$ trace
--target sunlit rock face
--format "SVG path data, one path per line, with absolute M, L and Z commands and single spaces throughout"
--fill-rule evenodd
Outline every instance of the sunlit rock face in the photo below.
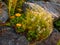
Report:
M 56 20 L 60 18 L 60 4 L 51 2 L 47 2 L 39 1 L 35 1 L 37 2 L 33 2 L 35 3 L 42 7 L 43 8 L 47 11 L 53 15 L 51 16 L 55 19 L 53 20 Z
M 34 10 L 38 10 L 38 8 L 40 8 L 35 5 L 37 7 L 33 7 L 33 4 L 37 4 L 38 5 L 42 7 L 43 9 L 44 7 L 44 11 L 45 10 L 51 14 L 52 14 L 53 19 L 56 20 L 60 18 L 60 5 L 56 3 L 49 2 L 39 1 L 35 1 L 32 3 L 25 3 L 24 7 L 25 7 L 23 10 L 25 11 L 26 6 L 27 7 L 32 8 L 32 9 L 37 8 Z
M 5 4 L 6 3 L 0 2 L 0 23 L 5 23 L 8 18 L 8 14 L 7 7 Z

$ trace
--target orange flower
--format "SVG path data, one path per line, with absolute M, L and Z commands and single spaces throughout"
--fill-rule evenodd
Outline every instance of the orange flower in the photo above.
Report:
M 16 25 L 17 27 L 21 27 L 23 25 L 18 23 Z
M 16 14 L 14 15 L 18 17 L 22 15 L 20 13 L 16 13 Z
M 10 18 L 15 18 L 15 16 L 10 16 Z

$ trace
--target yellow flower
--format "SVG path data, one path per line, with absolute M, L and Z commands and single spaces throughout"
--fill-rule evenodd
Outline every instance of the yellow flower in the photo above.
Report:
M 22 15 L 20 13 L 16 13 L 16 14 L 14 15 L 18 17 Z
M 18 23 L 16 25 L 17 27 L 21 27 L 23 25 Z
M 15 18 L 15 16 L 10 16 L 10 18 Z

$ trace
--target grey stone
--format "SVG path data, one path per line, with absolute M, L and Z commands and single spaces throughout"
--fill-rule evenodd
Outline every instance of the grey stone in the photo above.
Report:
M 51 2 L 42 2 L 44 1 L 38 2 L 36 0 L 35 4 L 36 3 L 41 6 L 47 11 L 52 14 L 53 18 L 56 20 L 60 18 L 60 4 L 55 3 Z
M 21 35 L 15 33 L 14 29 L 13 29 L 9 27 L 1 27 L 0 30 L 0 45 L 28 45 L 29 43 L 26 39 L 26 37 L 25 36 L 21 36 Z
M 6 4 L 4 2 L 0 2 L 0 23 L 5 23 L 7 21 L 8 17 L 8 10 Z
M 51 2 L 55 3 L 59 3 L 60 5 L 60 0 L 48 0 Z
M 16 45 L 27 45 L 28 41 L 27 41 L 25 36 L 20 36 L 22 37 L 18 38 Z M 27 42 L 27 43 L 26 44 L 26 42 Z

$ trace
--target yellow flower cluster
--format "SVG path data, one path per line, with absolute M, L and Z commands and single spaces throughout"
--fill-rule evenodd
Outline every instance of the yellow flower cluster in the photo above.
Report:
M 20 13 L 16 13 L 15 15 L 16 17 L 20 17 L 22 15 Z
M 18 24 L 17 22 L 16 27 L 21 27 L 23 25 L 19 23 Z
M 20 17 L 22 15 L 20 13 L 16 13 L 14 16 L 10 16 L 11 20 L 12 19 L 16 17 Z M 18 24 L 17 22 L 16 27 L 21 27 L 23 25 L 19 23 Z
M 14 14 L 16 15 L 14 16 L 10 16 L 11 20 L 12 18 L 16 18 L 14 17 L 17 16 L 15 17 L 20 17 L 22 15 L 19 13 Z

